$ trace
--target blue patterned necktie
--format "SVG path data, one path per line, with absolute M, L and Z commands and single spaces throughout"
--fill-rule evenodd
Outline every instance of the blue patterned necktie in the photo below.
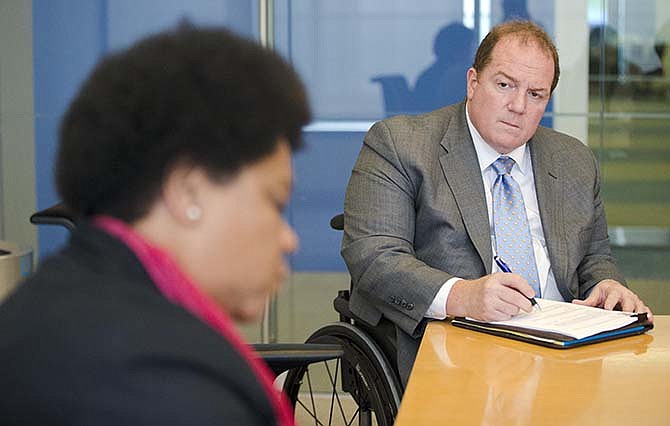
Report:
M 536 297 L 541 297 L 540 291 L 539 280 L 530 231 L 523 198 L 520 186 L 510 174 L 515 162 L 512 158 L 505 156 L 500 156 L 491 166 L 498 175 L 494 183 L 492 192 L 494 229 L 497 254 L 508 264 L 511 270 L 525 278 L 530 286 L 534 289 Z

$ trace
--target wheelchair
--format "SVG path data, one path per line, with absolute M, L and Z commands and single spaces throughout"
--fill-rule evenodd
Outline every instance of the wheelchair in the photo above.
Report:
M 286 373 L 282 389 L 295 408 L 295 415 L 302 425 L 312 424 L 316 426 L 327 425 L 392 426 L 396 417 L 403 390 L 395 362 L 395 348 L 379 336 L 379 330 L 355 317 L 349 309 L 349 290 L 341 290 L 334 300 L 334 307 L 339 315 L 339 321 L 321 326 L 308 337 L 304 344 L 252 344 L 256 351 L 277 375 Z M 61 203 L 35 213 L 30 218 L 30 222 L 37 225 L 59 225 L 71 231 L 76 229 L 77 219 L 67 207 Z M 331 218 L 330 226 L 336 230 L 343 230 L 343 214 Z

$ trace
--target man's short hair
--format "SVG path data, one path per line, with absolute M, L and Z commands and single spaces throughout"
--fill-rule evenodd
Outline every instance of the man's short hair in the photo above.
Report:
M 273 153 L 280 138 L 286 139 L 293 151 L 301 146 L 301 129 L 311 118 L 305 89 L 294 69 L 277 54 L 251 41 L 219 28 L 197 28 L 183 23 L 179 28 L 149 37 L 120 52 L 104 58 L 84 83 L 66 113 L 61 125 L 56 167 L 57 186 L 63 201 L 79 215 L 109 214 L 131 223 L 145 215 L 159 195 L 163 181 L 176 166 L 184 164 L 203 168 L 212 179 L 223 180 L 236 175 L 244 166 L 252 164 Z
M 476 53 L 473 68 L 480 73 L 490 63 L 493 50 L 499 41 L 507 37 L 512 37 L 526 44 L 531 43 L 535 43 L 553 59 L 554 65 L 554 74 L 551 89 L 552 93 L 558 83 L 560 72 L 559 59 L 557 50 L 555 45 L 545 30 L 532 21 L 512 20 L 503 23 L 493 27 L 487 35 L 482 41 Z

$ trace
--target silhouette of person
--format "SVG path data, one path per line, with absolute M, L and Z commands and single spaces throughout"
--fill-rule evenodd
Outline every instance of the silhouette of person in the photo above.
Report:
M 454 22 L 447 25 L 440 30 L 434 40 L 433 50 L 436 58 L 435 62 L 422 72 L 417 80 L 414 90 L 414 97 L 416 112 L 426 112 L 461 101 L 465 96 L 466 81 L 465 77 L 468 69 L 472 64 L 474 52 L 475 35 L 473 30 L 458 22 Z
M 532 21 L 541 27 L 546 30 L 546 27 L 539 21 L 530 15 L 527 4 L 527 0 L 501 0 L 501 4 L 503 15 L 500 23 L 513 20 L 522 21 Z M 550 116 L 544 116 L 541 121 L 540 124 L 546 127 L 553 127 L 553 118 Z M 553 97 L 547 105 L 546 112 L 553 112 Z
M 656 75 L 670 77 L 670 20 L 667 20 L 657 32 L 654 42 L 654 51 L 659 58 L 660 66 L 653 74 Z
M 589 35 L 589 74 L 617 75 L 619 66 L 618 39 L 617 31 L 612 27 L 605 25 L 599 25 L 591 28 Z
M 591 28 L 589 35 L 589 74 L 595 78 L 591 78 L 589 91 L 594 94 L 598 94 L 602 87 L 603 93 L 600 94 L 608 101 L 616 89 L 618 83 L 614 77 L 619 74 L 619 56 L 618 35 L 615 29 L 606 25 L 598 25 Z

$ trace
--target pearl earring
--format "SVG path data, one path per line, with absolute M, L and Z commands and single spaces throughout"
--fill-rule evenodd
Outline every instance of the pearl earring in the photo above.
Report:
M 190 221 L 194 222 L 199 221 L 202 216 L 202 210 L 199 206 L 195 205 L 192 205 L 186 208 L 186 216 Z

